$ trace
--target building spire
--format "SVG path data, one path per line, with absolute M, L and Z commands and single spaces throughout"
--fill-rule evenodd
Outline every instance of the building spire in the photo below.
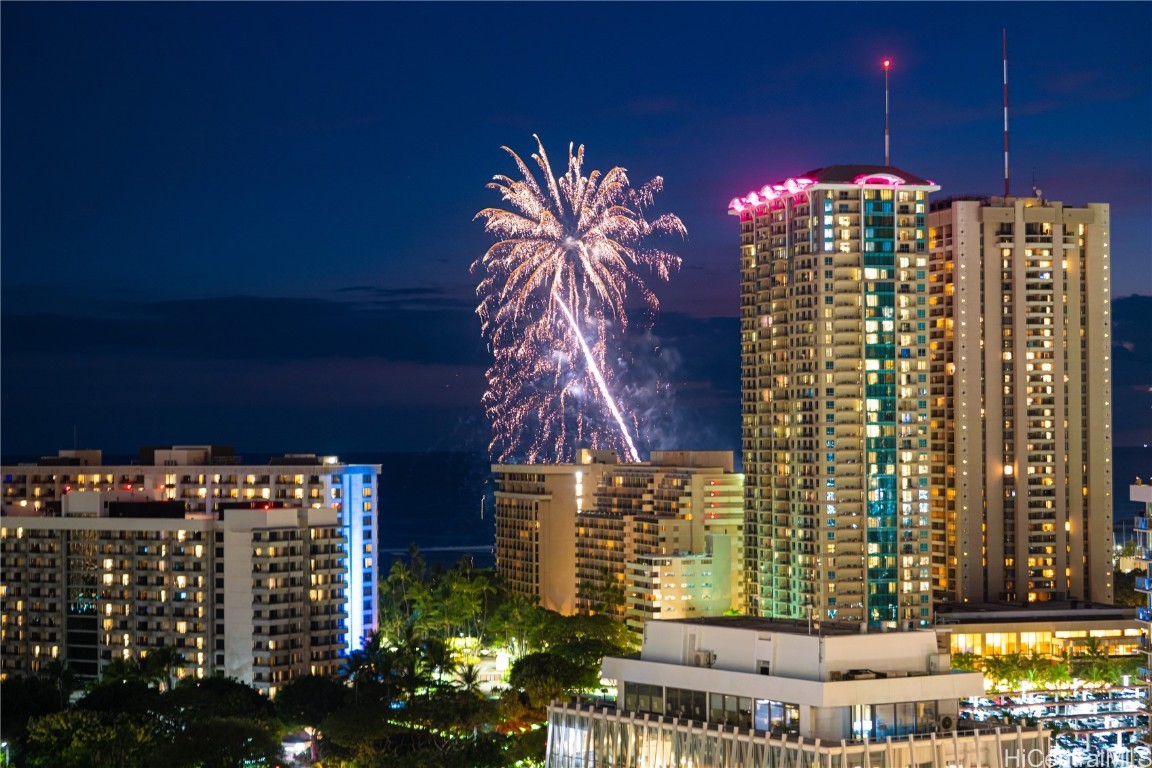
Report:
M 1008 109 L 1008 66 L 1006 32 L 1006 27 L 1002 31 L 1003 67 L 1003 110 L 1004 132 L 1004 196 L 1009 197 L 1009 132 Z
M 889 71 L 891 64 L 890 58 L 885 58 L 882 62 L 885 79 L 885 127 L 884 131 L 885 147 L 885 166 L 890 166 L 890 141 L 889 118 Z

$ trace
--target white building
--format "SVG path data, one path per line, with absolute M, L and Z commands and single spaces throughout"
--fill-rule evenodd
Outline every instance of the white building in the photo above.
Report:
M 565 614 L 591 612 L 608 613 L 638 629 L 648 619 L 718 615 L 742 607 L 742 475 L 734 473 L 732 452 L 704 451 L 654 451 L 648 463 L 618 463 L 615 452 L 581 450 L 578 463 L 558 465 L 496 465 L 496 568 L 514 592 L 538 598 L 543 607 Z
M 337 511 L 347 550 L 348 617 L 343 642 L 348 648 L 360 648 L 365 636 L 377 627 L 377 480 L 381 465 L 342 463 L 337 457 L 296 454 L 274 457 L 264 464 L 244 464 L 229 446 L 197 446 L 143 447 L 136 463 L 105 464 L 101 450 L 61 450 L 57 456 L 42 458 L 36 463 L 0 467 L 0 491 L 5 515 L 20 509 L 59 514 L 63 496 L 100 491 L 147 491 L 159 499 L 184 501 L 190 516 L 218 517 L 222 507 L 240 502 L 270 501 L 292 506 L 313 508 L 330 507 Z
M 272 697 L 286 681 L 303 674 L 333 675 L 346 652 L 347 594 L 346 542 L 335 508 L 284 507 L 280 502 L 241 502 L 221 510 L 221 516 L 185 517 L 184 502 L 149 498 L 155 492 L 115 491 L 65 494 L 58 517 L 16 506 L 19 513 L 0 516 L 0 553 L 3 557 L 0 593 L 0 678 L 40 672 L 50 660 L 62 660 L 79 679 L 95 679 L 113 659 L 141 659 L 162 646 L 176 649 L 173 677 L 223 675 L 238 678 Z
M 1025 755 L 1046 754 L 1048 738 L 1039 730 L 1006 729 L 958 730 L 958 699 L 983 693 L 981 674 L 949 671 L 949 655 L 932 630 L 863 634 L 858 625 L 737 617 L 646 623 L 640 658 L 606 657 L 603 663 L 603 677 L 616 681 L 618 693 L 615 707 L 555 704 L 549 708 L 548 767 L 603 766 L 809 766 L 822 768 L 988 766 L 998 768 L 1026 765 Z

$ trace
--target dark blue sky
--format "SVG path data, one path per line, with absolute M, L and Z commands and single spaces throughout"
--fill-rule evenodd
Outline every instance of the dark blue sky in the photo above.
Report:
M 661 446 L 738 447 L 737 234 L 726 201 L 765 183 L 829 164 L 883 162 L 883 56 L 892 56 L 892 163 L 943 185 L 941 195 L 1002 191 L 1000 29 L 1009 29 L 1014 191 L 1026 192 L 1033 174 L 1046 196 L 1073 204 L 1111 202 L 1114 296 L 1152 293 L 1152 64 L 1148 52 L 1152 3 L 457 4 L 21 3 L 0 4 L 2 141 L 2 452 L 49 452 L 73 442 L 118 451 L 158 442 L 230 442 L 246 450 L 345 451 L 473 447 L 485 441 L 479 400 L 487 358 L 475 318 L 471 263 L 489 244 L 473 214 L 499 200 L 485 185 L 493 174 L 514 171 L 500 144 L 530 155 L 538 132 L 555 160 L 572 140 L 586 145 L 588 168 L 627 167 L 636 184 L 660 173 L 667 183 L 656 208 L 679 213 L 689 230 L 681 273 L 656 290 L 664 305 L 652 337 L 636 340 L 637 360 L 660 347 L 657 367 L 669 382 L 647 441 Z M 1117 444 L 1140 442 L 1146 420 L 1120 431 Z

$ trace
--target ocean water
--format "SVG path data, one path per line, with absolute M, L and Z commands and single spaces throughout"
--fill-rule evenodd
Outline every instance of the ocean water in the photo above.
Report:
M 406 556 L 410 544 L 416 544 L 429 562 L 451 565 L 463 557 L 472 557 L 477 568 L 493 565 L 494 523 L 490 464 L 485 454 L 477 452 L 430 452 L 365 454 L 343 457 L 347 460 L 382 464 L 380 491 L 379 547 L 383 556 Z M 1140 506 L 1129 501 L 1129 487 L 1138 476 L 1152 483 L 1152 447 L 1122 447 L 1114 449 L 1113 462 L 1114 520 L 1119 537 L 1131 529 L 1132 519 L 1141 512 Z
M 379 483 L 378 547 L 381 559 L 388 565 L 394 557 L 407 557 L 410 545 L 417 545 L 427 563 L 450 566 L 464 557 L 471 558 L 475 567 L 492 567 L 495 531 L 490 464 L 486 454 L 477 452 L 425 452 L 421 453 L 382 453 L 341 455 L 341 459 L 350 462 L 378 463 L 382 466 Z

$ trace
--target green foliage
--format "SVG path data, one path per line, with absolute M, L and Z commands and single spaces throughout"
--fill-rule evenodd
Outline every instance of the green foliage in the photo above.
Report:
M 550 612 L 540 607 L 536 598 L 529 598 L 518 594 L 506 595 L 493 612 L 487 626 L 487 633 L 493 642 L 506 647 L 513 660 L 518 659 L 528 653 L 542 649 L 545 635 L 550 621 Z
M 983 661 L 982 657 L 977 654 L 964 652 L 960 653 L 952 654 L 950 665 L 952 669 L 963 671 L 982 671 Z
M 183 728 L 168 733 L 163 745 L 156 749 L 156 764 L 186 768 L 236 768 L 253 763 L 268 765 L 278 765 L 281 750 L 280 735 L 281 727 L 278 722 L 259 718 L 232 715 L 228 716 L 202 716 L 185 724 Z
M 274 702 L 275 710 L 280 719 L 289 726 L 310 727 L 317 727 L 326 717 L 350 703 L 351 691 L 347 686 L 331 678 L 313 675 L 306 675 L 295 678 L 280 689 Z
M 450 569 L 430 571 L 416 548 L 411 547 L 407 567 L 402 560 L 394 560 L 387 577 L 380 584 L 380 606 L 379 623 L 381 634 L 389 638 L 399 637 L 411 626 L 420 637 L 434 636 L 445 640 L 460 636 L 479 637 L 483 632 L 489 601 L 497 590 L 489 573 L 473 569 L 468 559 L 463 559 Z
M 615 578 L 609 570 L 603 569 L 595 582 L 586 581 L 580 584 L 577 593 L 577 597 L 584 599 L 596 614 L 605 614 L 611 616 L 622 616 L 626 600 L 623 583 Z
M 1064 688 L 1083 685 L 1091 687 L 1121 685 L 1125 675 L 1135 676 L 1137 668 L 1142 661 L 1142 656 L 1123 657 L 1109 656 L 1106 648 L 1098 638 L 1090 637 L 1072 649 L 1067 650 L 1054 658 L 1035 651 L 1028 655 L 1017 653 L 979 658 L 971 654 L 957 654 L 953 656 L 953 668 L 968 669 L 964 664 L 969 662 L 979 664 L 985 675 L 988 690 L 1003 692 L 1019 691 L 1026 687 L 1031 690 Z
M 141 679 L 119 681 L 113 680 L 103 680 L 93 685 L 76 705 L 81 708 L 101 712 L 109 712 L 120 711 L 142 713 L 150 712 L 156 707 L 161 694 Z
M 131 768 L 153 764 L 152 755 L 157 743 L 156 727 L 142 719 L 122 712 L 104 713 L 78 709 L 50 714 L 32 721 L 28 734 L 28 765 L 39 768 Z
M 7 741 L 19 744 L 25 737 L 30 719 L 44 716 L 63 709 L 66 703 L 66 698 L 62 698 L 56 685 L 45 676 L 13 677 L 0 683 L 0 737 Z
M 1137 591 L 1135 585 L 1136 577 L 1146 575 L 1144 570 L 1136 570 L 1125 572 L 1118 570 L 1113 571 L 1113 586 L 1114 590 L 1113 601 L 1116 605 L 1131 607 L 1141 607 L 1147 605 L 1147 595 Z

